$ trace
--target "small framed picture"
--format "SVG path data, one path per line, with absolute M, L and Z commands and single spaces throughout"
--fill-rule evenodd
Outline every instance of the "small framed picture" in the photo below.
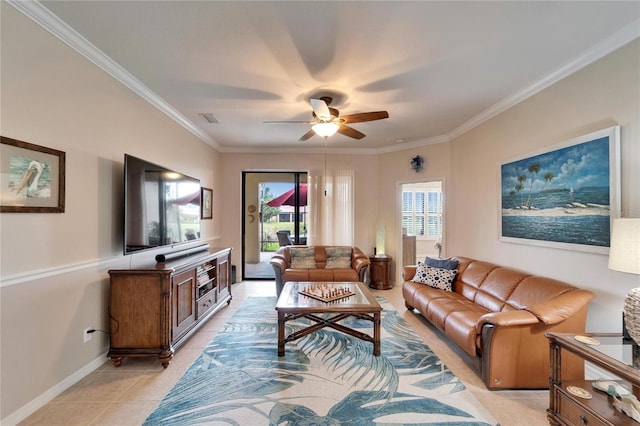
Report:
M 0 212 L 25 213 L 63 213 L 65 206 L 65 152 L 1 136 L 0 141 Z
M 201 219 L 212 219 L 212 189 L 201 187 Z

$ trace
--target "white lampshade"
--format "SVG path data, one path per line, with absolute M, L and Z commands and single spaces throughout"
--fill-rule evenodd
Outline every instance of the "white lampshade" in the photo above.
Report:
M 608 268 L 614 270 L 634 274 L 640 274 L 640 218 L 620 218 L 614 220 L 610 247 Z
M 335 134 L 339 128 L 338 124 L 331 122 L 323 122 L 312 125 L 312 130 L 318 135 L 322 137 L 329 137 Z

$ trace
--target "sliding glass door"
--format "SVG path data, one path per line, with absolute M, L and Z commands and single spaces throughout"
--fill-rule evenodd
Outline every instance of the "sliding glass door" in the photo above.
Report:
M 242 256 L 243 260 L 242 269 L 242 276 L 246 279 L 274 279 L 273 271 L 269 261 L 274 252 L 282 245 L 297 244 L 306 244 L 307 220 L 307 172 L 285 172 L 253 171 L 243 173 L 243 219 L 242 223 L 243 237 Z

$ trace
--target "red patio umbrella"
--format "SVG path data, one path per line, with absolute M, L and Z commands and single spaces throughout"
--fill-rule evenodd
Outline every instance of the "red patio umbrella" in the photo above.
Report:
M 294 206 L 295 204 L 295 189 L 290 189 L 292 190 L 287 191 L 281 195 L 273 199 L 266 203 L 269 207 L 278 207 L 283 205 Z M 307 184 L 303 183 L 299 185 L 299 202 L 300 206 L 307 206 Z
M 269 207 L 279 207 L 283 205 L 295 206 L 295 188 L 288 191 L 266 203 Z M 303 183 L 299 185 L 299 205 L 306 208 L 307 202 L 307 183 Z M 304 217 L 304 228 L 306 231 L 306 210 L 303 215 Z M 306 242 L 306 237 L 302 240 L 304 245 Z

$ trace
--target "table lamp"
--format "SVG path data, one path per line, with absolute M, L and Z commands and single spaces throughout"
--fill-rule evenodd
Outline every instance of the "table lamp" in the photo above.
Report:
M 611 239 L 608 268 L 614 270 L 627 273 L 640 275 L 640 218 L 620 218 L 614 220 Z M 626 329 L 630 336 L 636 344 L 640 344 L 640 288 L 634 288 L 629 291 L 625 298 L 624 311 L 624 317 Z
M 377 225 L 376 234 L 376 256 L 382 257 L 386 257 L 385 250 L 385 227 L 384 223 L 380 221 Z

